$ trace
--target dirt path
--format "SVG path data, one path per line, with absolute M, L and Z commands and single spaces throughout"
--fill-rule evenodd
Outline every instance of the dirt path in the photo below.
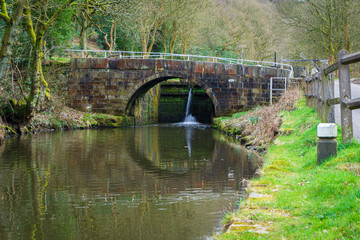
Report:
M 360 140 L 360 109 L 358 109 L 352 111 L 353 127 L 354 133 L 354 137 Z M 353 84 L 352 82 L 351 87 L 351 97 L 354 98 L 359 98 L 360 96 L 360 85 L 358 84 Z M 340 105 L 336 105 L 335 108 L 335 120 L 337 124 L 341 124 L 340 115 Z M 338 97 L 339 95 L 339 81 L 335 81 L 335 97 Z

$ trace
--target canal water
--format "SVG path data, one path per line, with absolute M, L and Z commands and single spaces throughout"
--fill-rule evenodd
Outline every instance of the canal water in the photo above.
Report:
M 40 133 L 7 140 L 0 148 L 0 239 L 182 239 L 207 239 L 215 232 L 219 230 L 222 213 L 235 209 L 243 193 L 241 180 L 251 178 L 260 164 L 255 154 L 245 150 L 231 138 L 204 125 L 181 126 L 183 125 L 159 125 L 118 129 L 84 130 Z

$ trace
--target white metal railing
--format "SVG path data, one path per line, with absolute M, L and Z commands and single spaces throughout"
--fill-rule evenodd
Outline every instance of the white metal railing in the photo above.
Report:
M 273 102 L 273 91 L 286 91 L 287 87 L 287 78 L 285 77 L 271 77 L 270 80 L 270 104 L 274 103 Z M 272 80 L 284 80 L 284 88 L 276 88 L 278 89 L 273 88 L 273 85 L 274 81 Z
M 107 58 L 111 57 L 124 58 L 162 59 L 167 59 L 187 61 L 195 61 L 214 62 L 235 64 L 254 65 L 275 68 L 280 68 L 289 71 L 289 77 L 291 77 L 293 73 L 293 67 L 287 64 L 270 62 L 264 61 L 258 61 L 241 59 L 237 59 L 217 57 L 196 55 L 182 54 L 167 53 L 153 52 L 146 52 L 124 51 L 118 51 L 96 50 L 64 50 L 71 55 L 69 57 L 83 57 L 81 58 L 90 57 L 102 57 Z

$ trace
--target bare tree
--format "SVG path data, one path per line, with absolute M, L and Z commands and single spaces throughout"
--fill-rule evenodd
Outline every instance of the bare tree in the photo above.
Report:
M 143 52 L 151 52 L 156 40 L 158 40 L 159 30 L 167 16 L 166 10 L 168 6 L 169 0 L 134 0 L 132 5 L 129 11 L 129 22 L 131 23 L 126 26 L 133 32 L 134 36 L 138 38 Z
M 244 49 L 247 58 L 262 60 L 272 57 L 274 52 L 278 46 L 276 45 L 277 39 L 277 35 L 275 30 L 276 24 L 276 12 L 274 6 L 271 2 L 256 0 L 234 0 L 230 1 L 222 0 L 214 0 L 200 13 L 199 21 L 195 23 L 199 25 L 198 30 L 199 34 L 194 45 L 200 46 L 205 44 L 214 53 L 220 55 L 225 55 L 241 57 Z
M 282 0 L 277 5 L 280 13 L 282 13 L 284 23 L 293 28 L 298 41 L 299 39 L 309 55 L 316 57 L 328 57 L 333 60 L 337 57 L 336 54 L 340 49 L 344 48 L 351 51 L 352 39 L 355 40 L 355 35 L 354 34 L 359 32 L 359 21 L 357 18 L 360 9 L 358 1 L 340 0 L 306 0 L 302 1 L 286 0 Z
M 164 52 L 174 53 L 177 45 L 179 46 L 181 53 L 185 54 L 187 49 L 189 40 L 194 34 L 194 27 L 197 23 L 197 18 L 201 9 L 206 3 L 206 1 L 200 0 L 173 0 L 168 3 L 166 11 L 168 13 L 161 29 Z
M 77 13 L 75 14 L 75 18 L 80 27 L 80 46 L 79 46 L 81 50 L 86 50 L 87 44 L 88 30 L 92 27 L 99 27 L 99 25 L 96 21 L 97 14 L 100 15 L 104 15 L 106 14 L 111 15 L 112 11 L 108 8 L 119 3 L 116 1 L 97 0 L 93 1 L 89 0 L 85 0 L 77 3 Z

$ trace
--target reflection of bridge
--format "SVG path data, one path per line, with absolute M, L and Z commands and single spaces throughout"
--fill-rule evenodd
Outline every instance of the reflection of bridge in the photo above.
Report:
M 245 60 L 204 57 L 185 55 L 172 55 L 148 53 L 142 55 L 128 54 L 128 52 L 117 52 L 116 55 L 112 55 L 108 58 L 72 58 L 72 66 L 71 70 L 72 80 L 69 89 L 70 105 L 78 109 L 115 114 L 132 114 L 134 101 L 158 83 L 173 78 L 185 79 L 203 88 L 213 103 L 216 116 L 224 115 L 246 107 L 251 107 L 258 104 L 268 103 L 270 98 L 270 77 L 288 77 L 292 70 L 291 66 L 265 62 L 250 62 L 251 65 L 245 65 Z M 168 57 L 174 58 L 179 57 L 186 60 L 164 59 Z
M 224 191 L 227 186 L 235 190 L 240 190 L 242 179 L 249 179 L 254 176 L 256 170 L 261 162 L 260 157 L 255 153 L 249 151 L 237 143 L 232 145 L 233 138 L 211 129 L 198 129 L 194 127 L 169 126 L 165 127 L 155 126 L 144 127 L 129 128 L 123 138 L 125 141 L 124 147 L 131 160 L 136 163 L 146 172 L 154 176 L 158 179 L 165 179 L 178 181 L 189 184 L 187 187 L 197 187 L 212 186 L 215 191 Z M 169 151 L 172 145 L 174 147 L 173 151 Z M 179 148 L 176 148 L 176 146 L 187 146 Z M 200 142 L 195 139 L 202 139 Z

